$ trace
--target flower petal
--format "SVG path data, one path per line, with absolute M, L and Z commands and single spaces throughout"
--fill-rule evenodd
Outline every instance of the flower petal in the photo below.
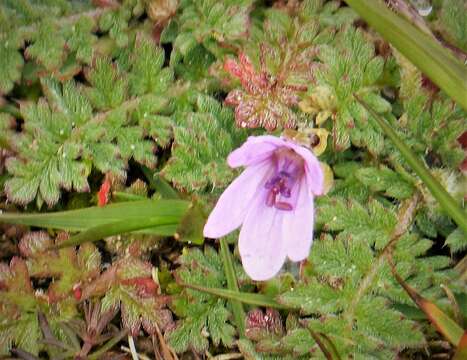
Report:
M 220 197 L 215 207 L 209 216 L 203 232 L 205 237 L 212 238 L 218 238 L 224 236 L 239 227 L 242 223 L 254 198 L 260 194 L 260 190 L 264 183 L 266 178 L 273 169 L 271 163 L 264 161 L 262 163 L 249 167 L 243 171 L 243 173 L 233 181 Z
M 246 272 L 253 280 L 262 281 L 267 280 L 275 276 L 282 266 L 286 257 L 285 238 L 282 226 L 283 212 L 273 207 L 269 207 L 265 205 L 265 200 L 264 195 L 255 199 L 255 203 L 246 216 L 240 232 L 239 241 L 239 250 L 243 266 Z
M 256 164 L 270 157 L 277 148 L 284 145 L 284 141 L 281 139 L 274 136 L 266 135 L 262 136 L 250 136 L 246 142 L 239 148 L 235 150 L 229 155 L 227 160 L 230 167 L 248 166 Z
M 286 212 L 283 217 L 283 232 L 287 235 L 286 244 L 286 250 L 289 259 L 293 261 L 300 261 L 305 259 L 308 257 L 313 238 L 314 214 L 314 200 L 313 195 L 306 184 L 307 180 L 303 179 L 299 186 L 299 191 L 294 211 Z
M 305 163 L 305 171 L 307 180 L 307 184 L 311 192 L 315 195 L 321 195 L 324 190 L 324 176 L 323 171 L 317 158 L 311 151 L 306 148 L 293 143 L 287 140 L 286 146 L 292 149 L 304 159 Z

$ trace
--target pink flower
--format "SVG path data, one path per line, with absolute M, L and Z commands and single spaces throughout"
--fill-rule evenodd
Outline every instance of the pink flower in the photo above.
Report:
M 204 236 L 211 238 L 218 238 L 226 235 L 242 225 L 239 238 L 239 251 L 245 271 L 253 280 L 266 280 L 275 276 L 282 266 L 287 257 L 293 261 L 300 261 L 307 258 L 313 238 L 314 206 L 314 196 L 323 193 L 323 172 L 317 158 L 307 149 L 283 138 L 267 135 L 248 138 L 242 146 L 231 153 L 228 158 L 228 164 L 232 167 L 246 166 L 244 172 L 224 191 L 210 215 L 204 228 Z

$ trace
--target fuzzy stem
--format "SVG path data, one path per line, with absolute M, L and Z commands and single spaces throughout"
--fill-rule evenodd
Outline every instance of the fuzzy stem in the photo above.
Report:
M 97 360 L 101 358 L 104 353 L 105 353 L 113 347 L 122 339 L 126 336 L 127 332 L 127 330 L 122 330 L 98 350 L 88 356 L 88 360 Z
M 131 355 L 133 360 L 139 360 L 139 358 L 136 349 L 133 337 L 130 334 L 128 337 L 128 341 Z
M 233 263 L 232 257 L 227 243 L 225 239 L 221 237 L 220 242 L 220 250 L 221 256 L 224 266 L 225 275 L 226 275 L 228 289 L 233 290 L 231 291 L 239 292 L 239 289 L 234 268 Z M 232 307 L 236 324 L 238 329 L 240 338 L 244 337 L 245 333 L 245 323 L 246 315 L 243 306 L 241 302 L 237 300 L 230 300 Z
M 398 222 L 391 236 L 391 239 L 381 252 L 368 272 L 363 278 L 351 303 L 347 310 L 344 312 L 344 316 L 347 320 L 350 326 L 353 324 L 355 310 L 358 304 L 371 286 L 376 276 L 379 272 L 381 268 L 386 262 L 386 258 L 391 252 L 398 239 L 405 233 L 412 222 L 414 217 L 419 199 L 418 192 L 413 197 L 403 204 L 398 216 Z

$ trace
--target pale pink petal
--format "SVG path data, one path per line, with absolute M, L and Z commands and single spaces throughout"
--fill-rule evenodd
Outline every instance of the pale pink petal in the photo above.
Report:
M 305 171 L 307 180 L 307 184 L 311 192 L 315 195 L 321 195 L 324 190 L 324 176 L 323 171 L 316 156 L 309 150 L 304 147 L 295 144 L 287 140 L 286 146 L 293 150 L 304 159 L 305 163 Z
M 285 237 L 282 226 L 283 212 L 273 207 L 266 207 L 264 196 L 257 198 L 251 209 L 248 213 L 241 228 L 239 239 L 239 250 L 243 266 L 246 272 L 253 280 L 262 281 L 267 280 L 275 276 L 281 268 L 286 258 Z
M 247 166 L 256 164 L 270 157 L 277 148 L 284 145 L 284 141 L 281 139 L 274 136 L 266 135 L 262 136 L 250 136 L 246 142 L 239 148 L 235 150 L 229 155 L 227 160 L 230 167 L 234 168 L 241 166 Z
M 308 256 L 313 239 L 314 211 L 314 199 L 306 183 L 307 179 L 303 179 L 299 185 L 298 194 L 294 210 L 285 212 L 283 216 L 282 230 L 286 236 L 286 247 L 288 258 L 293 261 L 300 261 L 306 259 Z
M 243 173 L 233 181 L 220 197 L 215 207 L 209 216 L 203 232 L 205 237 L 212 238 L 218 238 L 224 236 L 237 228 L 241 225 L 254 198 L 262 193 L 260 190 L 273 169 L 272 165 L 267 161 L 263 161 L 262 163 L 249 167 L 243 171 Z

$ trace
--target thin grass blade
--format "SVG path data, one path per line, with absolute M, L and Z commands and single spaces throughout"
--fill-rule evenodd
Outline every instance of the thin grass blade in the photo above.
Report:
M 205 287 L 197 285 L 189 284 L 181 284 L 183 286 L 196 290 L 208 293 L 212 295 L 228 299 L 240 301 L 240 302 L 252 305 L 259 306 L 281 309 L 294 309 L 294 308 L 283 305 L 279 303 L 272 298 L 268 296 L 260 294 L 239 292 L 226 289 L 218 288 L 213 288 Z
M 126 221 L 134 227 L 140 222 L 144 233 L 166 236 L 172 236 L 176 231 L 181 220 L 190 206 L 190 202 L 179 200 L 143 200 L 141 201 L 134 201 L 122 202 L 108 205 L 104 207 L 91 207 L 82 209 L 58 212 L 33 214 L 13 213 L 6 213 L 0 214 L 0 223 L 6 223 L 17 224 L 64 230 L 69 231 L 82 231 L 110 224 L 115 224 Z M 155 221 L 158 225 L 152 228 L 145 225 L 149 221 Z
M 228 289 L 236 293 L 240 293 L 236 276 L 233 264 L 232 254 L 231 254 L 227 243 L 225 239 L 221 237 L 220 242 L 220 252 L 224 267 L 224 271 L 226 276 Z M 232 307 L 234 316 L 237 327 L 241 337 L 243 337 L 245 333 L 245 323 L 246 315 L 244 310 L 243 305 L 239 300 L 230 300 Z
M 452 345 L 457 346 L 460 344 L 464 331 L 456 322 L 447 315 L 436 305 L 423 297 L 413 288 L 404 281 L 396 271 L 394 265 L 391 265 L 394 276 L 415 303 L 425 314 L 429 320 L 433 325 Z

